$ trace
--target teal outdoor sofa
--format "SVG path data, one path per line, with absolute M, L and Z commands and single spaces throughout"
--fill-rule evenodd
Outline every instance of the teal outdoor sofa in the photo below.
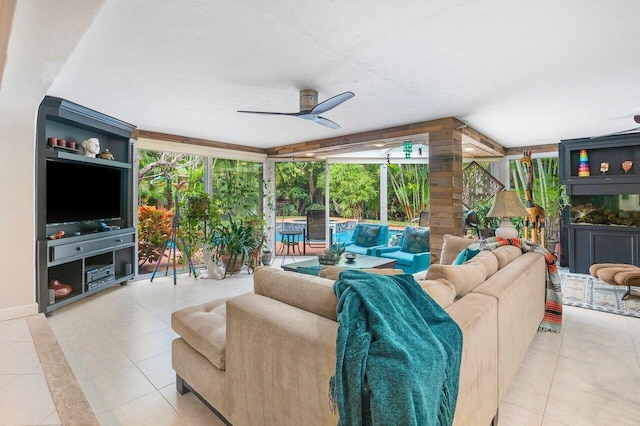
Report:
M 367 255 L 375 255 L 374 251 L 379 248 L 387 247 L 389 238 L 389 229 L 387 225 L 365 224 L 358 223 L 355 228 L 351 238 L 345 245 L 345 252 Z
M 373 254 L 379 257 L 387 258 L 396 260 L 396 268 L 400 268 L 406 273 L 415 273 L 427 270 L 430 265 L 429 240 L 429 230 L 425 229 L 415 228 L 409 226 L 404 230 L 398 245 L 393 247 L 382 247 L 376 248 Z

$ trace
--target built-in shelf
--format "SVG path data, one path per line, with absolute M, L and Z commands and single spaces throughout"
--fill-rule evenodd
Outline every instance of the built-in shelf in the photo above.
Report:
M 57 309 L 113 286 L 124 284 L 134 277 L 137 256 L 136 231 L 134 225 L 133 178 L 133 151 L 130 139 L 135 127 L 129 124 L 66 100 L 52 97 L 45 97 L 38 110 L 36 144 L 36 189 L 37 271 L 36 294 L 40 312 L 50 315 Z M 105 211 L 120 213 L 118 218 L 99 220 L 75 220 L 84 211 L 85 205 L 95 207 L 97 198 L 103 196 Z M 50 223 L 47 223 L 47 182 L 63 185 L 64 190 L 75 191 L 80 202 L 76 203 L 73 197 L 68 199 L 69 204 L 76 204 L 68 208 L 66 203 L 54 202 L 64 198 L 65 193 L 58 191 L 57 196 L 49 200 Z M 88 138 L 98 138 L 101 152 L 108 150 L 114 156 L 114 160 L 84 156 L 80 143 Z M 64 297 L 53 297 L 48 285 L 55 280 L 71 286 L 72 291 Z M 49 137 L 76 142 L 77 149 L 48 146 L 47 141 Z M 105 196 L 105 176 L 118 178 L 110 193 L 113 197 Z M 67 169 L 73 173 L 62 179 L 55 179 L 46 174 Z M 56 233 L 64 236 L 54 239 L 48 238 Z M 95 219 L 95 210 L 87 209 Z M 49 186 L 51 195 L 56 187 Z M 109 208 L 119 202 L 118 208 Z
M 640 193 L 640 133 L 632 133 L 598 138 L 585 138 L 562 141 L 559 145 L 559 166 L 561 182 L 566 185 L 567 194 L 571 200 L 573 209 L 579 209 L 586 205 L 590 211 L 592 203 L 599 217 L 607 220 L 592 220 L 596 222 L 609 223 L 607 216 L 619 219 L 629 214 L 640 214 L 640 206 L 632 206 L 629 200 L 636 199 Z M 561 259 L 560 266 L 568 266 L 571 272 L 588 273 L 591 265 L 595 263 L 620 263 L 640 265 L 640 227 L 614 224 L 590 223 L 573 223 L 571 219 L 571 209 L 567 208 L 562 214 L 561 245 L 567 256 Z M 580 153 L 583 149 L 587 152 L 590 176 L 578 176 Z M 609 162 L 609 171 L 603 174 L 599 171 L 601 162 Z M 622 168 L 623 161 L 632 161 L 633 165 L 626 174 Z

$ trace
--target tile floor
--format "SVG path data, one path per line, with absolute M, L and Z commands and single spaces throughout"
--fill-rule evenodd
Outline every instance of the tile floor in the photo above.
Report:
M 101 425 L 223 425 L 193 394 L 179 395 L 175 390 L 175 376 L 170 364 L 170 342 L 175 336 L 169 325 L 171 311 L 209 300 L 235 295 L 252 290 L 251 277 L 244 273 L 222 281 L 193 279 L 182 275 L 175 287 L 171 278 L 157 277 L 153 283 L 144 280 L 113 288 L 56 311 L 49 322 Z M 564 308 L 564 329 L 562 334 L 538 333 L 500 407 L 500 426 L 545 425 L 639 425 L 640 418 L 640 319 L 569 307 Z M 0 425 L 60 425 L 25 319 L 0 322 Z

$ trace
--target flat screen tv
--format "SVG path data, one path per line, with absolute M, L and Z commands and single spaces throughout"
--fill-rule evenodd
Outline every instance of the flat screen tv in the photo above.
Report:
M 118 219 L 122 217 L 122 199 L 124 179 L 124 174 L 122 169 L 87 164 L 58 161 L 47 161 L 46 170 L 46 224 L 53 224 L 86 221 Z

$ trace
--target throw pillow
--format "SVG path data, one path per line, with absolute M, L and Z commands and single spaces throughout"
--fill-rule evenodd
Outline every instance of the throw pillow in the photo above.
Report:
M 360 225 L 358 231 L 356 239 L 356 244 L 360 246 L 366 247 L 370 247 L 378 245 L 379 236 L 380 232 L 380 227 L 376 226 Z
M 318 276 L 320 272 L 321 268 L 320 266 L 314 266 L 304 267 L 300 266 L 296 268 L 296 272 L 309 275 Z
M 429 230 L 410 227 L 406 227 L 404 234 L 404 237 L 401 249 L 401 251 L 411 253 L 420 253 L 429 252 Z
M 477 239 L 473 239 L 454 236 L 446 233 L 443 237 L 443 245 L 441 251 L 441 255 L 440 264 L 451 265 L 461 250 L 478 241 Z
M 475 250 L 467 248 L 460 252 L 456 258 L 453 263 L 453 265 L 460 265 L 471 259 L 481 252 L 479 251 L 481 250 Z

